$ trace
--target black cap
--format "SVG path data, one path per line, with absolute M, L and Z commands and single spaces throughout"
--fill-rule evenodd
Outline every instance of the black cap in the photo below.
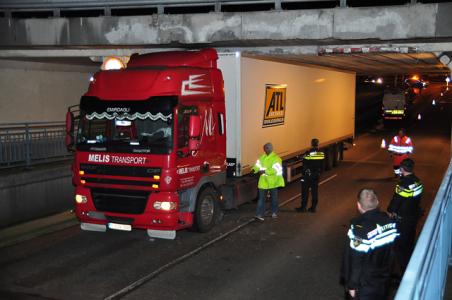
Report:
M 402 160 L 400 167 L 404 169 L 407 172 L 413 172 L 414 168 L 414 164 L 415 164 L 413 160 L 409 158 Z

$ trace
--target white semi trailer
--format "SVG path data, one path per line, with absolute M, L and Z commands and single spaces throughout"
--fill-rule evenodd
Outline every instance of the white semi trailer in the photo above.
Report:
M 335 166 L 342 156 L 343 142 L 353 140 L 355 119 L 355 73 L 302 65 L 274 61 L 242 55 L 238 53 L 220 53 L 218 67 L 223 73 L 226 104 L 227 154 L 229 176 L 241 176 L 249 173 L 256 160 L 263 152 L 262 146 L 267 142 L 273 143 L 275 151 L 284 161 L 286 181 L 290 182 L 299 178 L 301 169 L 300 155 L 309 149 L 311 138 L 320 139 L 320 146 L 326 154 L 326 169 Z M 241 204 L 240 195 L 235 195 L 236 201 Z
M 247 173 L 262 152 L 262 146 L 267 142 L 272 142 L 277 153 L 285 160 L 298 156 L 309 148 L 311 139 L 315 137 L 320 140 L 322 148 L 327 149 L 327 153 L 334 152 L 331 158 L 337 158 L 340 143 L 354 138 L 355 99 L 355 74 L 353 73 L 272 61 L 242 56 L 238 54 L 220 54 L 218 66 L 223 73 L 226 103 L 227 123 L 227 156 L 230 161 L 235 160 L 235 175 L 239 176 Z M 268 110 L 268 103 L 271 99 L 271 93 L 281 91 L 283 104 L 276 112 L 282 112 L 277 118 L 269 118 L 266 114 Z

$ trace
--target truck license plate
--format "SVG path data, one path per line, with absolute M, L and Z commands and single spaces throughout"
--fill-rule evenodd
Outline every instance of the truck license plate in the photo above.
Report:
M 108 227 L 109 229 L 118 230 L 127 231 L 131 231 L 132 229 L 131 225 L 125 224 L 112 223 L 108 223 Z

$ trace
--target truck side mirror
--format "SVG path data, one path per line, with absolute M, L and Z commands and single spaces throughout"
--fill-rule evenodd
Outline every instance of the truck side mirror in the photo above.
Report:
M 66 136 L 65 140 L 66 146 L 68 151 L 74 151 L 73 147 L 74 143 L 74 138 L 73 134 L 74 126 L 74 116 L 72 112 L 70 111 L 69 110 L 66 114 Z
M 200 142 L 199 138 L 201 131 L 201 121 L 200 116 L 196 115 L 191 115 L 189 121 L 189 142 L 188 147 L 190 152 L 199 150 L 200 146 Z
M 189 121 L 189 137 L 192 138 L 198 138 L 200 135 L 201 127 L 201 123 L 200 116 L 198 115 L 191 115 Z

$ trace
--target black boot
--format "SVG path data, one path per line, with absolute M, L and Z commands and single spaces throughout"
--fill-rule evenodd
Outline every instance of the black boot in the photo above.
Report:
M 314 207 L 310 207 L 308 210 L 309 212 L 314 213 L 316 212 L 316 208 Z
M 295 208 L 295 211 L 303 213 L 307 212 L 306 207 L 301 207 L 303 206 Z

